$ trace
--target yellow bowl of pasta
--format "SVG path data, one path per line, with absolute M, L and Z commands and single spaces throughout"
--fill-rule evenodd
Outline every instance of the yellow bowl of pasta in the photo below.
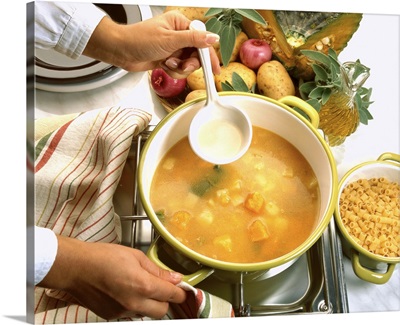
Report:
M 400 205 L 399 201 L 400 189 L 400 154 L 386 152 L 379 156 L 377 160 L 363 163 L 354 167 L 345 174 L 339 183 L 338 200 L 335 211 L 335 219 L 343 239 L 343 251 L 351 260 L 354 273 L 361 279 L 376 284 L 384 284 L 389 280 L 396 266 L 400 261 Z

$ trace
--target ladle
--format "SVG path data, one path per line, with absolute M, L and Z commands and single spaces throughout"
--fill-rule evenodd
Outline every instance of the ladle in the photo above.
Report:
M 244 111 L 234 106 L 226 104 L 220 102 L 216 88 L 213 75 L 209 50 L 208 48 L 199 48 L 198 50 L 203 70 L 206 87 L 207 96 L 205 105 L 198 111 L 191 122 L 189 132 L 189 141 L 192 148 L 199 157 L 214 164 L 226 164 L 234 161 L 240 158 L 248 149 L 250 145 L 252 137 L 252 125 L 250 119 Z M 206 30 L 205 24 L 198 20 L 193 20 L 190 25 L 190 29 L 195 30 Z

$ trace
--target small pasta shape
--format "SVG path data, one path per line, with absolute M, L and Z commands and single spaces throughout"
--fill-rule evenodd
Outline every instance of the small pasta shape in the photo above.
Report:
M 361 179 L 351 182 L 345 186 L 340 196 L 339 205 L 339 211 L 342 222 L 350 236 L 362 247 L 372 253 L 387 257 L 400 257 L 400 184 L 390 181 L 384 177 L 379 178 Z

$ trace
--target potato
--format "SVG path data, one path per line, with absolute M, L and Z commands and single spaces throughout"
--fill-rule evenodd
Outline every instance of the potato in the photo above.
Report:
M 187 83 L 190 89 L 193 90 L 206 89 L 204 77 L 204 75 L 202 67 L 200 67 L 200 68 L 194 71 L 190 74 L 188 75 L 187 79 Z
M 205 13 L 209 10 L 209 8 L 199 7 L 185 7 L 171 6 L 167 6 L 164 11 L 166 12 L 169 11 L 173 10 L 177 10 L 187 17 L 188 19 L 193 20 L 199 20 L 205 22 L 211 17 L 204 17 Z
M 272 60 L 261 65 L 257 73 L 257 84 L 260 94 L 273 99 L 277 100 L 285 96 L 291 95 L 295 95 L 295 88 L 292 80 L 289 74 L 283 65 L 279 61 L 275 60 Z
M 206 96 L 206 90 L 204 89 L 198 89 L 196 90 L 192 90 L 194 91 L 189 92 L 185 99 L 185 102 L 187 102 L 191 100 L 193 100 L 200 97 Z
M 233 71 L 240 75 L 250 90 L 256 82 L 256 73 L 251 69 L 247 67 L 243 64 L 239 62 L 232 62 L 225 66 L 221 66 L 221 71 L 219 75 L 215 75 L 215 79 L 217 91 L 222 91 L 222 83 L 227 81 L 232 84 L 232 77 Z
M 239 53 L 241 45 L 248 39 L 248 37 L 245 33 L 241 31 L 236 38 L 234 48 L 231 55 L 229 62 L 233 62 L 238 60 L 239 56 Z M 220 61 L 222 64 L 222 60 L 220 50 L 220 44 L 219 42 L 215 44 L 213 44 L 213 46 Z

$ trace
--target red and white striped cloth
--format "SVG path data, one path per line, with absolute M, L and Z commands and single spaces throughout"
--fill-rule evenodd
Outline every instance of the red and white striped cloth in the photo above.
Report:
M 83 241 L 97 242 L 120 243 L 121 237 L 121 226 L 119 217 L 115 213 L 113 205 L 113 197 L 129 152 L 133 138 L 147 126 L 151 119 L 151 115 L 143 110 L 129 108 L 113 107 L 71 115 L 46 118 L 35 122 L 35 159 L 34 163 L 35 175 L 35 222 L 37 226 L 50 228 L 58 234 L 74 237 Z M 107 322 L 89 310 L 75 303 L 66 293 L 35 287 L 35 324 L 86 323 Z M 233 312 L 231 304 L 219 298 L 185 284 L 181 285 L 190 292 L 186 303 L 172 306 L 165 319 L 188 318 L 233 317 Z M 120 319 L 124 321 L 131 320 L 146 320 L 147 318 L 139 319 Z

